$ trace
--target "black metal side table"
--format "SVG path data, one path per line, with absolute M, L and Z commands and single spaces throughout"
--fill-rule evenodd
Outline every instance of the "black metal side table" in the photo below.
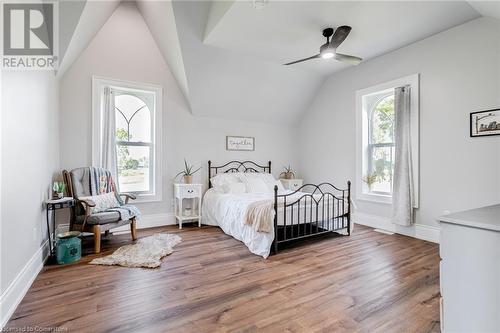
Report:
M 71 197 L 66 197 L 59 199 L 50 199 L 45 202 L 46 206 L 46 216 L 47 230 L 49 242 L 50 253 L 49 262 L 53 262 L 55 258 L 56 226 L 56 210 L 66 208 L 72 208 L 75 204 L 75 200 Z M 52 233 L 50 227 L 50 211 L 52 211 L 52 217 L 53 215 L 52 224 Z

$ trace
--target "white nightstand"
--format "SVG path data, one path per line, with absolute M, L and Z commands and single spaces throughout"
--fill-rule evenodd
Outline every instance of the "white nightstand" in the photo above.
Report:
M 179 229 L 182 229 L 182 225 L 183 221 L 189 221 L 198 220 L 198 226 L 201 227 L 201 211 L 202 189 L 202 184 L 183 184 L 174 184 L 174 211 L 175 217 L 179 224 Z M 190 207 L 190 213 L 187 212 Z
M 303 184 L 303 180 L 301 179 L 280 179 L 280 180 L 282 183 L 284 188 L 288 190 L 294 191 L 300 188 Z

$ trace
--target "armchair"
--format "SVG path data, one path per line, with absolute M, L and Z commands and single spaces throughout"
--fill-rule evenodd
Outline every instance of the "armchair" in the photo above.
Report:
M 87 198 L 82 198 L 98 194 L 91 184 L 94 180 L 92 178 L 94 173 L 100 174 L 100 177 L 110 177 L 104 181 L 104 183 L 113 184 L 109 172 L 100 168 L 85 168 L 79 168 L 69 171 L 63 169 L 63 176 L 69 196 L 72 196 L 76 201 L 76 205 L 71 209 L 70 226 L 70 231 L 75 230 L 75 231 L 90 232 L 94 234 L 94 253 L 100 253 L 101 245 L 101 232 L 108 234 L 110 230 L 130 223 L 132 240 L 137 240 L 136 225 L 136 215 L 127 216 L 129 219 L 122 219 L 120 212 L 114 210 L 92 213 L 92 208 L 96 206 L 95 202 Z M 135 195 L 127 193 L 119 193 L 118 195 L 126 205 L 131 200 L 137 199 Z M 113 191 L 113 185 L 107 186 L 104 193 L 108 193 Z

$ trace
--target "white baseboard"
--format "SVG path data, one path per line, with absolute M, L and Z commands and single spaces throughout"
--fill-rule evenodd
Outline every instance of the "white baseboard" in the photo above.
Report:
M 140 218 L 137 222 L 137 228 L 141 229 L 143 228 L 160 227 L 158 226 L 174 225 L 176 224 L 175 217 L 174 213 L 165 213 L 161 214 L 155 214 L 145 215 Z
M 385 230 L 396 233 L 420 239 L 436 243 L 439 243 L 440 237 L 440 228 L 421 224 L 416 224 L 412 226 L 407 227 L 396 225 L 391 222 L 389 218 L 377 216 L 369 214 L 361 213 L 353 213 L 353 222 L 357 224 L 368 226 L 373 228 Z
M 48 239 L 43 244 L 32 257 L 14 279 L 0 297 L 0 330 L 5 326 L 19 304 L 22 300 L 37 276 L 42 269 L 47 258 L 49 250 L 48 247 Z
M 4 327 L 27 292 L 35 279 L 43 267 L 48 254 L 48 241 L 45 242 L 32 257 L 7 288 L 0 296 L 0 330 Z M 137 224 L 137 229 L 156 227 L 170 225 L 175 225 L 175 217 L 173 213 L 166 213 L 164 214 L 155 214 L 145 215 L 138 219 Z M 129 226 L 125 226 L 112 230 L 115 234 L 130 232 Z
M 163 213 L 161 214 L 154 214 L 144 215 L 140 217 L 137 221 L 137 229 L 149 228 L 156 227 L 171 225 L 176 225 L 175 217 L 174 213 Z M 130 227 L 127 225 L 112 230 L 113 234 L 119 234 L 123 233 L 130 232 Z

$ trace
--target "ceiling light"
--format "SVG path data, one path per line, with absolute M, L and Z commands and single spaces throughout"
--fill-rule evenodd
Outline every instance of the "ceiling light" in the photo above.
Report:
M 329 59 L 333 57 L 334 55 L 334 53 L 329 51 L 322 53 L 321 56 L 323 59 Z
M 269 0 L 253 0 L 253 5 L 255 9 L 259 9 L 259 10 L 264 8 L 267 5 L 268 1 Z

